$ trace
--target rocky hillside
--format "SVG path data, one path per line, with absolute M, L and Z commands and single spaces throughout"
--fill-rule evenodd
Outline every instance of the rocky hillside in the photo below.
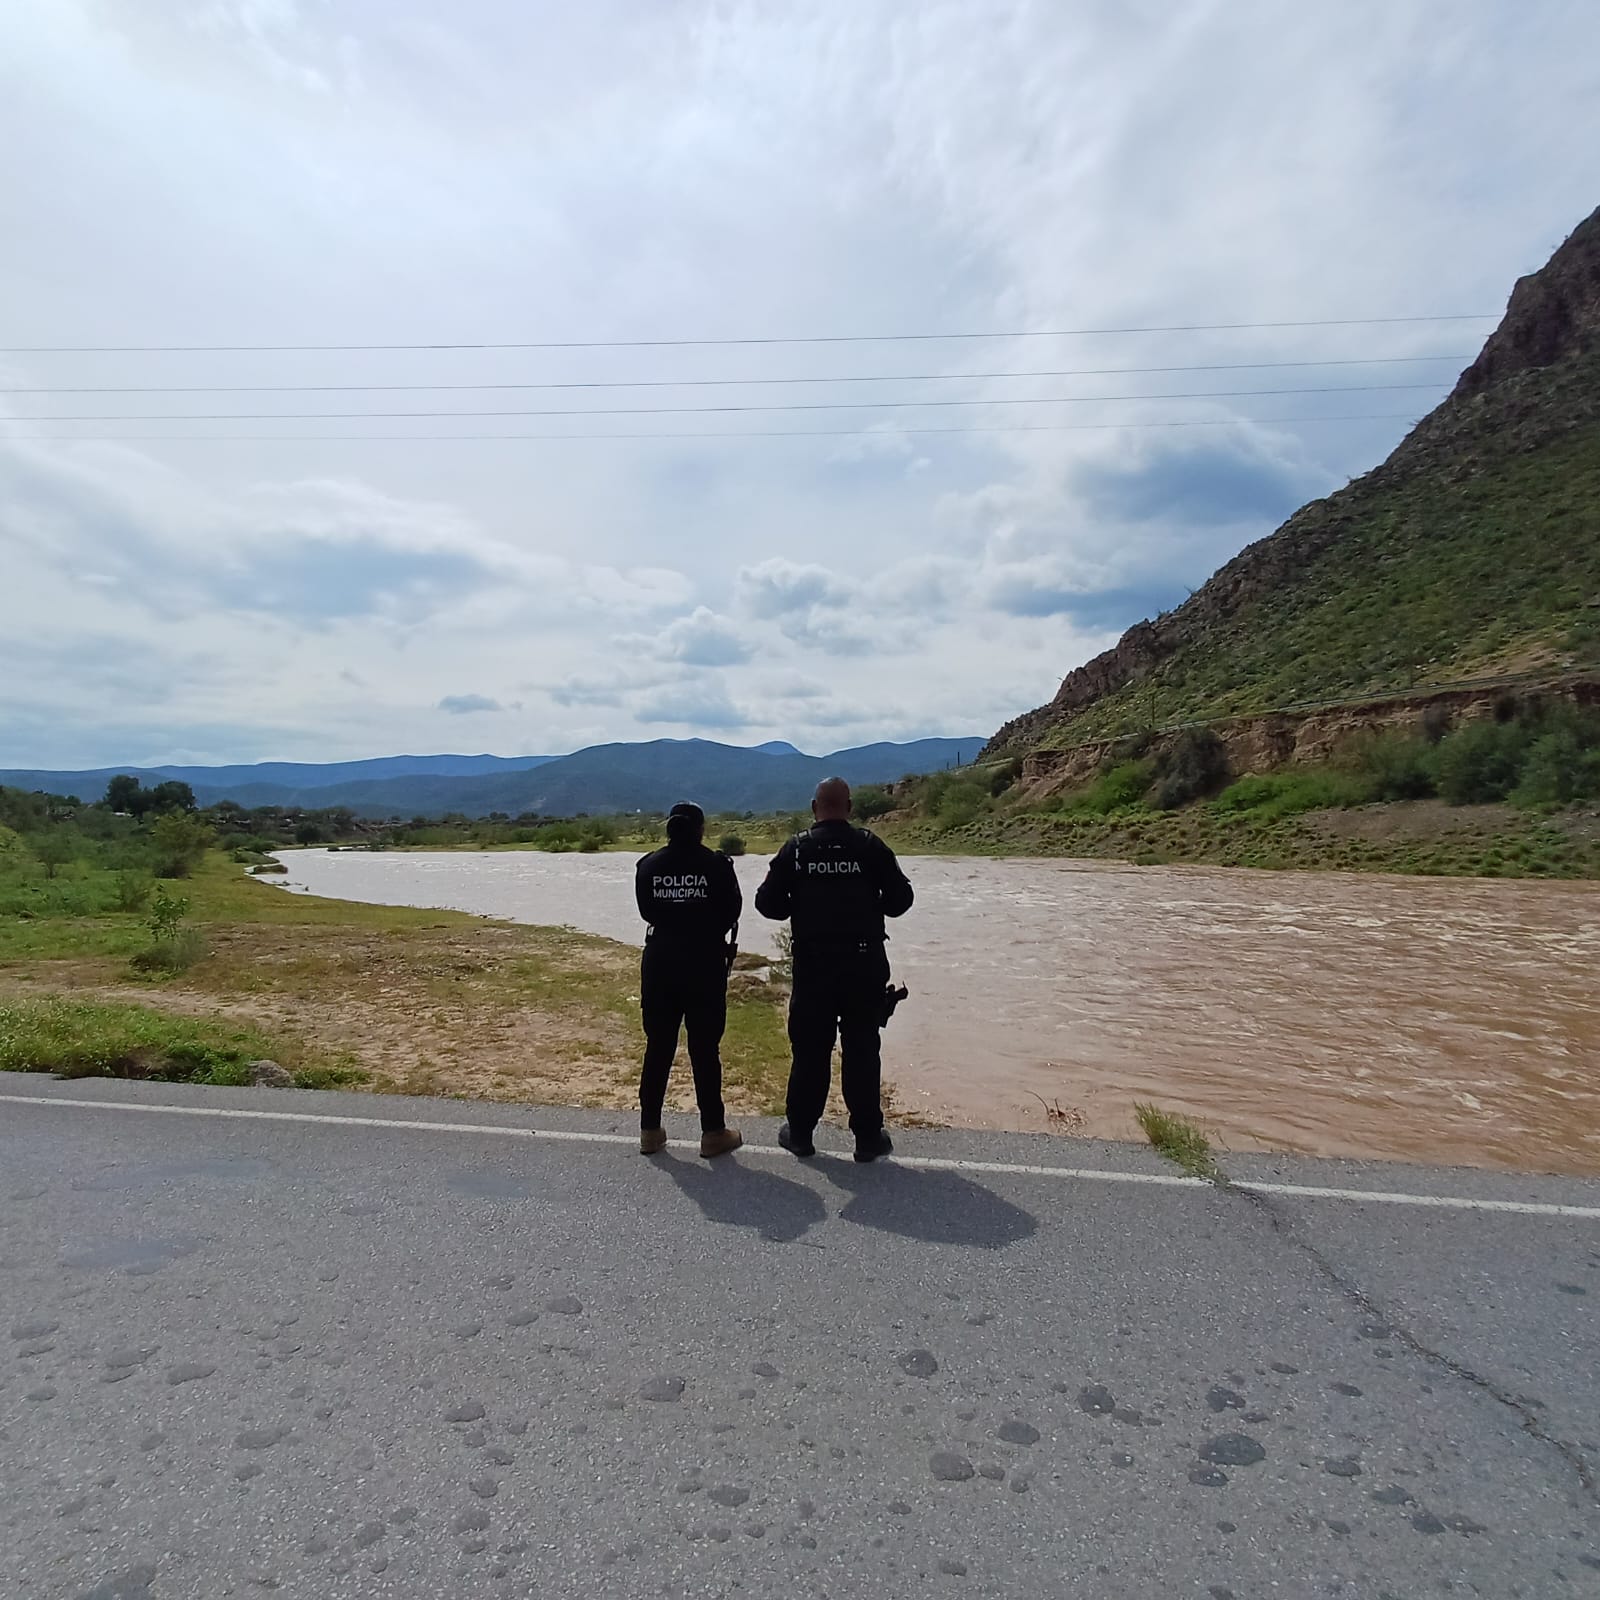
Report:
M 1177 610 L 1131 628 L 1115 647 L 1067 675 L 1052 703 L 1003 726 L 987 748 L 989 755 L 1056 747 L 1159 724 L 1263 711 L 1312 701 L 1374 697 L 1410 686 L 1540 670 L 1558 672 L 1600 663 L 1600 213 L 1598 209 L 1574 231 L 1543 269 L 1517 282 L 1503 320 L 1445 402 L 1419 423 L 1383 464 L 1337 493 L 1304 506 L 1276 532 L 1242 551 Z

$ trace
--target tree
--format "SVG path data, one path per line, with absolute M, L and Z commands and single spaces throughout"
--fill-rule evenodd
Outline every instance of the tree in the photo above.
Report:
M 197 808 L 192 786 L 180 780 L 167 780 L 157 785 L 150 793 L 150 809 L 160 813 L 177 811 L 192 812 Z
M 212 840 L 211 832 L 198 818 L 182 811 L 172 811 L 159 816 L 151 828 L 151 839 L 154 850 L 156 876 L 169 879 L 187 877 L 199 863 Z
M 123 774 L 114 776 L 108 783 L 104 803 L 108 809 L 114 812 L 138 815 L 141 811 L 140 802 L 145 793 L 139 779 L 131 775 Z
M 71 831 L 65 827 L 57 826 L 37 834 L 32 841 L 32 851 L 44 867 L 46 879 L 55 879 L 60 868 L 78 857 L 78 841 Z

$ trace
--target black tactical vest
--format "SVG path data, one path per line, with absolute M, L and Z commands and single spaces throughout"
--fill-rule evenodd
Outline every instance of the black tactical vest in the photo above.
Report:
M 831 945 L 847 946 L 884 941 L 885 934 L 878 879 L 870 853 L 870 836 L 853 827 L 812 828 L 794 839 L 795 872 L 791 898 L 791 921 L 797 946 Z

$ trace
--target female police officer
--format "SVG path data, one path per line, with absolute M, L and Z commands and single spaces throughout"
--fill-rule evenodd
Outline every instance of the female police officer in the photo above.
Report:
M 639 860 L 636 870 L 636 900 L 641 917 L 649 924 L 641 965 L 641 1002 L 646 1041 L 640 1087 L 641 1153 L 657 1154 L 667 1143 L 660 1116 L 681 1026 L 685 1025 L 702 1130 L 700 1155 L 709 1159 L 737 1149 L 743 1141 L 738 1129 L 727 1127 L 721 1094 L 722 1072 L 719 1047 L 726 1021 L 726 989 L 733 953 L 731 938 L 742 908 L 742 896 L 730 858 L 703 845 L 704 813 L 697 804 L 677 803 L 667 818 L 667 846 Z

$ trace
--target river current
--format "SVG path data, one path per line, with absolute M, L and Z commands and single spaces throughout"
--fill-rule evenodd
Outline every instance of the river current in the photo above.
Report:
M 1132 1105 L 1144 1099 L 1195 1117 L 1222 1146 L 1576 1173 L 1600 1173 L 1600 887 L 1589 884 L 1454 880 L 1179 867 L 1139 868 L 1099 862 L 906 857 L 918 903 L 890 929 L 894 974 L 912 990 L 885 1033 L 885 1068 L 902 1107 L 956 1125 L 1133 1136 Z M 452 908 L 537 924 L 566 925 L 632 943 L 643 936 L 632 898 L 633 858 L 622 854 L 307 852 L 285 853 L 291 889 L 376 903 Z M 766 861 L 748 856 L 737 863 L 746 898 L 741 948 L 773 954 L 773 929 L 749 905 Z

